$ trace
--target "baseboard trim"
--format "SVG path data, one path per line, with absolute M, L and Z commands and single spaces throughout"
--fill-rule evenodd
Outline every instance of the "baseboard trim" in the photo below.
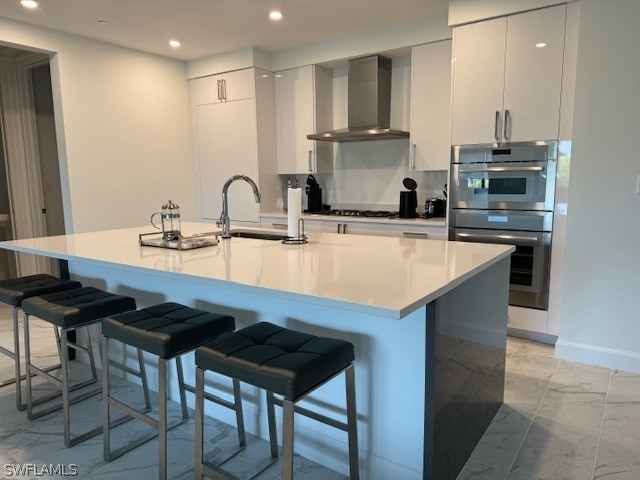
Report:
M 547 344 L 551 345 L 555 345 L 557 340 L 557 336 L 546 333 L 533 331 L 519 328 L 508 327 L 507 332 L 509 336 L 511 336 L 533 341 Z
M 640 373 L 640 354 L 638 353 L 621 350 L 610 349 L 589 345 L 558 340 L 556 343 L 555 352 L 556 357 L 564 360 L 573 361 L 631 372 L 635 372 Z

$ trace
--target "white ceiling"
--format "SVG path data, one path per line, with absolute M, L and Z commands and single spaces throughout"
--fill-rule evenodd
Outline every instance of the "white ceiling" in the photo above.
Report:
M 448 0 L 39 0 L 39 7 L 34 10 L 24 9 L 17 0 L 0 0 L 0 16 L 182 60 L 190 60 L 250 46 L 273 52 L 413 21 L 448 11 Z M 278 22 L 269 21 L 268 13 L 273 9 L 280 9 L 285 17 Z M 172 37 L 183 43 L 179 49 L 173 49 L 167 43 Z M 109 24 L 98 24 L 99 20 L 107 20 Z

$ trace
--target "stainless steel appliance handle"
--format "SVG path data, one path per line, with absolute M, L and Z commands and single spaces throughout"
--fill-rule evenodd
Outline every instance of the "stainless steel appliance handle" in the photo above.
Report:
M 525 246 L 536 246 L 540 245 L 541 241 L 538 237 L 525 236 L 509 235 L 508 234 L 500 235 L 472 234 L 470 233 L 456 233 L 455 235 L 456 239 L 463 238 L 468 241 L 475 242 L 510 244 L 515 244 Z
M 504 137 L 505 141 L 509 141 L 510 140 L 511 128 L 511 115 L 509 110 L 505 108 L 504 117 L 505 115 L 504 124 Z
M 313 160 L 312 158 L 313 154 L 312 150 L 309 150 L 308 153 L 308 168 L 310 173 L 313 173 L 313 166 L 312 164 Z
M 412 143 L 410 146 L 410 169 L 415 171 L 416 167 L 416 162 L 415 158 L 416 148 L 416 144 Z
M 492 167 L 472 169 L 460 169 L 459 172 L 460 175 L 472 173 L 480 173 L 503 172 L 529 172 L 544 171 L 544 167 L 538 166 L 533 167 Z
M 428 233 L 412 232 L 403 232 L 402 235 L 407 237 L 424 238 L 428 238 Z
M 494 133 L 494 137 L 496 141 L 496 142 L 500 142 L 501 118 L 500 111 L 496 110 L 495 114 Z

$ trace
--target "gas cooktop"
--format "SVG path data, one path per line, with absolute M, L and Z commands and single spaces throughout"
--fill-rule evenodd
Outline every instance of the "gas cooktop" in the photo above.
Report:
M 399 214 L 397 211 L 373 210 L 340 209 L 333 209 L 331 210 L 325 210 L 321 212 L 304 212 L 313 214 L 335 216 L 365 217 L 390 218 L 397 218 Z

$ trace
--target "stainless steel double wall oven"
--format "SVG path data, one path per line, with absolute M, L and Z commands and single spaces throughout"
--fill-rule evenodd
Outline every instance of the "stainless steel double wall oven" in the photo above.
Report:
M 517 247 L 511 258 L 510 287 L 509 301 L 511 305 L 548 310 L 550 260 L 558 149 L 558 141 L 537 141 L 508 144 L 453 146 L 452 153 L 449 212 L 449 240 L 489 243 L 513 244 Z

